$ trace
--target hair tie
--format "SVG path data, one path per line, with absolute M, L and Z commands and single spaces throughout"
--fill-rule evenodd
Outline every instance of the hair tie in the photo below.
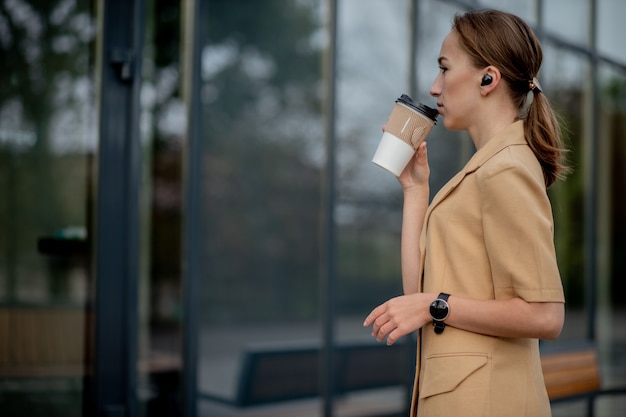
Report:
M 529 81 L 529 89 L 535 92 L 540 93 L 543 91 L 541 86 L 537 78 L 535 77 L 533 77 L 533 79 Z

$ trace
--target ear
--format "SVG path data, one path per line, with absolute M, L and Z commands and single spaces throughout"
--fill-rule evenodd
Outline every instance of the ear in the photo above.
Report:
M 501 80 L 501 73 L 499 69 L 493 66 L 489 66 L 480 71 L 481 77 L 480 85 L 481 91 L 481 95 L 486 96 L 496 89 L 499 84 Z

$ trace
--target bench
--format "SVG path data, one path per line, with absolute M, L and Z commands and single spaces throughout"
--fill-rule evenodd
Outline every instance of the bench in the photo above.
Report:
M 577 398 L 594 396 L 600 392 L 601 386 L 600 368 L 596 348 L 591 342 L 578 342 L 561 345 L 548 346 L 541 349 L 541 359 L 545 383 L 550 401 L 555 402 Z
M 85 335 L 88 317 L 80 307 L 34 307 L 30 306 L 14 307 L 0 306 L 0 378 L 11 377 L 19 378 L 32 377 L 63 377 L 67 376 L 80 377 L 86 372 L 85 358 L 86 354 L 85 345 Z
M 241 370 L 239 374 L 237 391 L 234 398 L 225 398 L 206 393 L 199 394 L 203 398 L 240 407 L 244 407 L 320 396 L 320 349 L 318 344 L 296 344 L 278 347 L 265 345 L 250 346 L 244 353 Z M 333 383 L 334 393 L 340 395 L 363 390 L 396 387 L 406 388 L 408 394 L 413 382 L 416 346 L 414 339 L 407 339 L 391 346 L 374 342 L 348 343 L 337 346 L 333 352 L 334 368 Z
M 582 341 L 544 346 L 541 349 L 541 359 L 546 386 L 551 403 L 557 403 L 575 400 L 587 400 L 587 416 L 592 417 L 594 413 L 594 405 L 596 397 L 610 395 L 626 395 L 626 387 L 602 388 L 602 380 L 597 348 L 592 341 Z
M 82 306 L 64 306 L 0 305 L 0 394 L 8 402 L 10 396 L 23 395 L 21 389 L 28 389 L 28 395 L 45 405 L 49 401 L 59 403 L 58 392 L 47 390 L 51 382 L 71 394 L 81 391 L 83 378 L 91 373 L 92 365 L 92 357 L 88 335 L 93 315 Z M 172 407 L 174 393 L 178 392 L 182 367 L 182 361 L 179 355 L 152 352 L 149 356 L 138 360 L 138 372 L 148 376 L 151 390 L 148 406 L 161 408 Z M 63 385 L 54 383 L 63 380 Z

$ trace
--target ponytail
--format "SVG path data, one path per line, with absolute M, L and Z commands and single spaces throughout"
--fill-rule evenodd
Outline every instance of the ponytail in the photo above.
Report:
M 529 108 L 528 114 L 525 123 L 525 139 L 539 161 L 542 168 L 546 187 L 550 187 L 558 180 L 564 178 L 566 174 L 570 172 L 570 168 L 565 164 L 565 153 L 568 151 L 564 149 L 562 141 L 561 130 L 559 122 L 546 97 L 541 91 L 534 89 L 532 103 Z

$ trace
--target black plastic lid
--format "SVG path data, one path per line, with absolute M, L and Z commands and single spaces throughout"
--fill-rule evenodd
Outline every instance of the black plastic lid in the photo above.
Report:
M 401 97 L 396 100 L 396 104 L 399 102 L 406 105 L 412 108 L 426 116 L 432 120 L 436 123 L 438 114 L 439 116 L 438 110 L 430 107 L 418 102 L 416 102 L 409 96 L 405 94 L 402 94 Z

